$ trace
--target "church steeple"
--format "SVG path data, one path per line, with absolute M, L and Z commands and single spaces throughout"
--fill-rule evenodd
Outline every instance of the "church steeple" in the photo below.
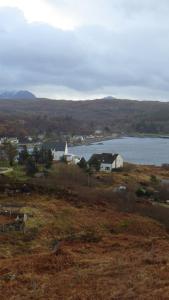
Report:
M 68 155 L 68 146 L 66 141 L 65 148 L 64 155 Z

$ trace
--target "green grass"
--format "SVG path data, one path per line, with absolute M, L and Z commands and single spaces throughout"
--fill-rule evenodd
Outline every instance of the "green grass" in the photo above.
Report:
M 13 172 L 10 173 L 9 176 L 10 177 L 16 180 L 23 181 L 25 181 L 29 178 L 26 174 L 23 166 L 15 165 L 13 168 Z
M 0 161 L 0 168 L 3 167 L 10 167 L 9 163 L 7 162 L 9 161 L 1 160 Z

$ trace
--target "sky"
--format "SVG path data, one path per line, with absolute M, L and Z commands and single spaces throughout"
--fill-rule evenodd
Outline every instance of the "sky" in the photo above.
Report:
M 169 101 L 169 0 L 163 0 L 46 0 L 0 0 L 0 91 L 10 90 L 28 90 L 40 97 L 46 97 L 54 99 L 92 99 L 111 95 L 118 98 L 124 98 Z

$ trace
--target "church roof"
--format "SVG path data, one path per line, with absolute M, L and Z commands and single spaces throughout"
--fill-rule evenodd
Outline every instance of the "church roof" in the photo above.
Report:
M 64 153 L 65 149 L 65 143 L 59 142 L 49 141 L 51 142 L 46 142 L 42 144 L 42 148 L 46 149 L 47 150 L 63 151 Z

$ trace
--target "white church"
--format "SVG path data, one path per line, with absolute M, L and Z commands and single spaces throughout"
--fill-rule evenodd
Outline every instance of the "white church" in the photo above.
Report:
M 54 146 L 50 148 L 52 152 L 53 158 L 54 161 L 57 162 L 61 161 L 63 159 L 69 164 L 77 164 L 79 163 L 81 158 L 79 156 L 72 154 L 69 153 L 68 148 L 67 141 L 65 145 L 61 144 L 57 144 L 53 145 Z

